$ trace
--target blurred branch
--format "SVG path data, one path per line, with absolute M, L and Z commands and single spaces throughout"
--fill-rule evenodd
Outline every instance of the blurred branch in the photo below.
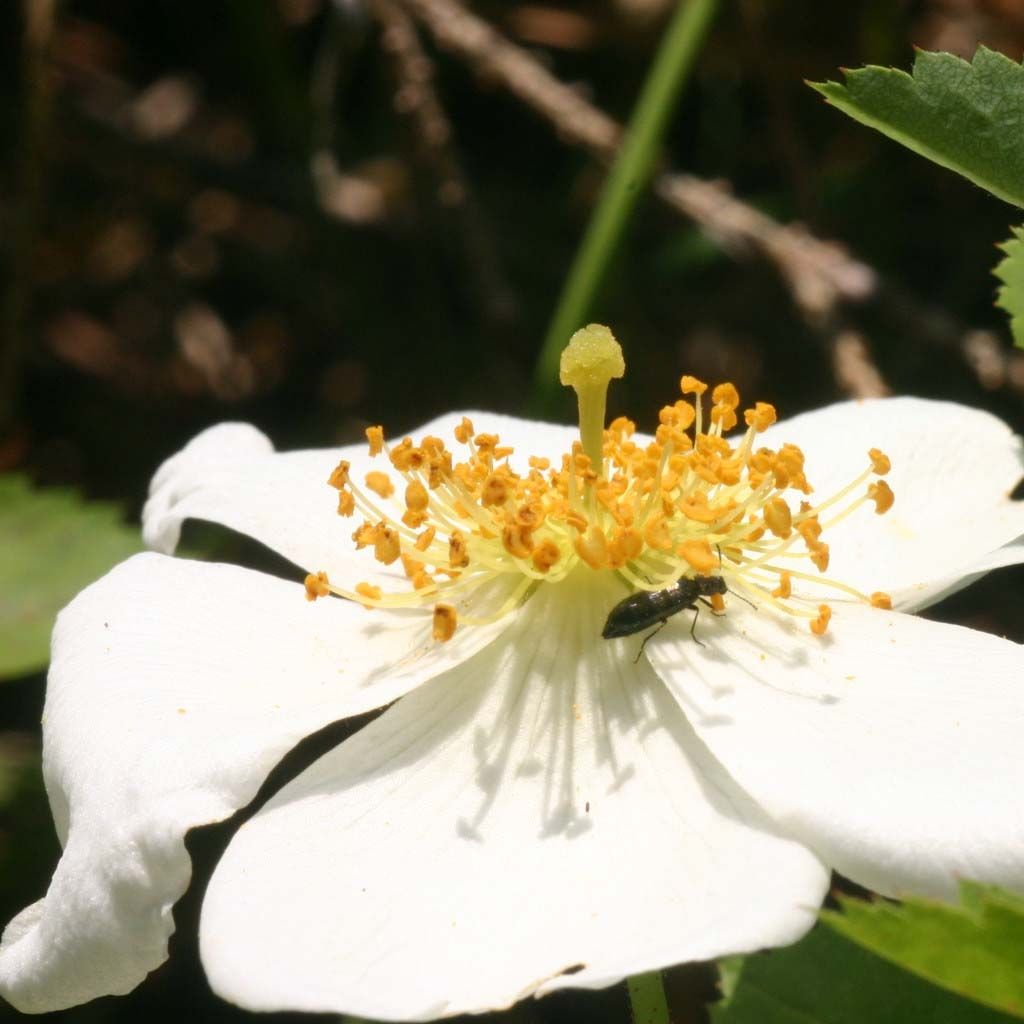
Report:
M 435 208 L 456 221 L 464 251 L 460 256 L 464 271 L 477 286 L 473 291 L 483 297 L 490 321 L 505 319 L 513 304 L 513 296 L 501 270 L 491 231 L 487 230 L 455 148 L 451 124 L 434 85 L 434 65 L 422 47 L 415 24 L 403 8 L 392 0 L 371 0 L 370 8 L 382 27 L 381 48 L 392 57 L 396 80 L 394 108 L 410 122 L 421 161 L 426 165 L 432 180 L 430 199 Z
M 840 301 L 861 301 L 872 294 L 878 283 L 873 269 L 851 257 L 840 244 L 819 240 L 800 227 L 783 225 L 732 196 L 724 185 L 687 175 L 663 173 L 655 178 L 655 191 L 665 203 L 697 222 L 706 233 L 734 253 L 755 252 L 773 261 L 791 288 L 795 302 L 807 313 L 817 317 L 829 312 Z M 401 0 L 405 7 L 426 24 L 443 46 L 450 48 L 548 119 L 564 138 L 586 148 L 605 163 L 614 158 L 623 134 L 622 126 L 540 65 L 529 53 L 514 44 L 454 0 Z
M 21 366 L 26 347 L 25 316 L 30 300 L 35 232 L 44 188 L 46 156 L 52 101 L 52 80 L 48 62 L 56 11 L 56 0 L 23 0 L 22 111 L 14 193 L 11 209 L 12 224 L 7 293 L 5 297 L 0 342 L 0 438 L 9 431 L 15 420 L 20 388 Z
M 862 343 L 856 354 L 857 372 L 849 373 L 853 350 L 835 351 L 845 332 L 840 307 L 875 301 L 914 338 L 952 353 L 986 391 L 1004 387 L 1024 393 L 1024 363 L 1019 352 L 986 348 L 983 360 L 979 360 L 977 336 L 954 318 L 881 279 L 873 268 L 852 256 L 841 243 L 818 238 L 798 224 L 783 224 L 732 195 L 727 184 L 664 171 L 654 179 L 654 191 L 667 205 L 696 222 L 703 232 L 736 257 L 759 256 L 773 264 L 787 285 L 798 310 L 830 340 L 834 364 L 841 373 L 840 385 L 857 395 L 886 385 Z M 398 0 L 431 30 L 439 44 L 455 52 L 490 80 L 497 82 L 551 122 L 561 137 L 583 147 L 605 163 L 614 157 L 622 135 L 621 125 L 553 75 L 532 56 L 454 0 Z
M 583 327 L 640 196 L 646 191 L 667 124 L 680 92 L 691 71 L 718 7 L 718 0 L 687 0 L 679 5 L 666 30 L 630 120 L 628 132 L 623 137 L 563 289 L 536 365 L 533 396 L 534 413 L 550 413 L 556 405 L 556 395 L 560 390 L 558 369 L 561 352 L 574 331 Z

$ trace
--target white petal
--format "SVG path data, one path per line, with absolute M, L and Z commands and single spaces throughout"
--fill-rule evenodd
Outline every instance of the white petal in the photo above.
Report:
M 646 649 L 653 665 L 675 694 L 695 730 L 731 774 L 786 832 L 800 839 L 843 874 L 878 892 L 955 896 L 958 877 L 1024 888 L 1024 752 L 1024 648 L 992 635 L 854 604 L 836 605 L 828 634 L 821 640 L 802 627 L 790 629 L 767 609 L 755 613 L 733 603 L 721 619 L 703 615 L 697 629 L 705 648 L 691 642 L 687 622 L 671 623 Z
M 621 593 L 591 580 L 540 589 L 511 631 L 470 662 L 415 692 L 291 783 L 235 836 L 210 882 L 201 923 L 202 958 L 215 991 L 248 1008 L 341 1011 L 384 1020 L 421 1020 L 506 1006 L 519 999 L 566 986 L 600 987 L 656 966 L 795 941 L 811 924 L 828 880 L 824 868 L 805 848 L 770 833 L 761 814 L 711 759 L 647 664 L 633 665 L 636 643 L 598 639 L 604 615 Z
M 301 586 L 237 568 L 141 554 L 80 594 L 57 621 L 44 722 L 44 772 L 63 853 L 46 898 L 28 909 L 7 929 L 0 952 L 0 993 L 22 1010 L 37 1012 L 66 1007 L 102 994 L 126 992 L 165 959 L 172 905 L 188 886 L 190 867 L 183 840 L 188 828 L 222 819 L 247 803 L 282 755 L 307 734 L 331 722 L 384 704 L 477 651 L 515 618 L 487 628 L 460 630 L 447 646 L 425 642 L 430 616 L 373 612 L 335 598 L 307 603 Z
M 170 554 L 178 543 L 182 521 L 191 518 L 209 520 L 250 536 L 309 571 L 325 570 L 332 579 L 349 583 L 388 576 L 366 551 L 356 552 L 350 535 L 362 519 L 337 516 L 337 493 L 325 483 L 341 458 L 352 462 L 352 478 L 360 483 L 369 470 L 391 469 L 388 462 L 368 457 L 366 443 L 337 448 L 276 453 L 270 441 L 253 426 L 230 422 L 206 430 L 157 469 L 143 515 L 143 533 L 148 546 Z M 453 446 L 452 431 L 467 414 L 479 432 L 499 433 L 503 440 L 516 445 L 516 459 L 523 464 L 530 453 L 554 458 L 568 449 L 579 434 L 574 428 L 532 422 L 496 414 L 474 412 L 446 414 L 411 433 L 415 440 L 432 433 Z
M 859 475 L 867 465 L 867 449 L 877 446 L 891 458 L 892 470 L 887 479 L 897 498 L 891 511 L 879 517 L 869 504 L 825 534 L 832 550 L 828 575 L 869 593 L 880 589 L 891 594 L 898 607 L 907 610 L 923 608 L 958 587 L 952 585 L 990 554 L 1024 534 L 1024 501 L 1012 501 L 1008 495 L 1024 474 L 1024 444 L 1000 419 L 958 404 L 911 398 L 894 398 L 842 403 L 785 421 L 765 432 L 765 444 L 772 446 L 788 440 L 800 446 L 807 457 L 807 476 L 816 490 L 811 500 L 823 500 Z M 1008 556 L 1019 561 L 1024 549 L 1016 548 Z

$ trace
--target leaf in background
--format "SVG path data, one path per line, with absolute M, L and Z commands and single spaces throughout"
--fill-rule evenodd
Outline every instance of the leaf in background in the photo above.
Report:
M 1004 243 L 1000 247 L 1006 255 L 994 270 L 995 275 L 1003 282 L 1003 287 L 998 290 L 997 302 L 1010 316 L 1011 327 L 1015 343 L 1019 347 L 1024 348 L 1024 227 L 1014 227 L 1013 231 L 1014 237 Z
M 67 489 L 34 490 L 24 477 L 16 475 L 0 476 L 0 592 L 0 679 L 16 677 L 44 668 L 49 660 L 49 639 L 56 613 L 80 590 L 120 561 L 143 548 L 139 531 L 124 525 L 119 510 L 111 504 L 85 501 Z
M 952 994 L 902 970 L 819 926 L 795 946 L 747 957 L 731 997 L 711 1008 L 712 1024 L 1008 1024 L 1012 1018 Z
M 822 916 L 829 926 L 860 945 L 941 986 L 1018 1017 L 1024 1017 L 1024 898 L 998 888 L 966 882 L 961 884 L 961 906 L 911 898 L 902 904 L 843 899 L 843 914 L 827 912 Z
M 918 52 L 911 75 L 897 69 L 872 66 L 844 72 L 846 83 L 807 83 L 824 95 L 829 102 L 847 114 L 939 164 L 957 172 L 1002 199 L 1021 207 L 1024 201 L 1024 67 L 1005 56 L 981 46 L 970 63 L 949 53 Z

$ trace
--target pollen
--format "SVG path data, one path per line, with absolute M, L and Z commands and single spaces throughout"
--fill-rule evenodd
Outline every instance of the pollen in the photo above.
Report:
M 393 495 L 395 490 L 394 485 L 389 477 L 385 473 L 378 471 L 372 471 L 366 475 L 365 482 L 367 487 L 380 497 L 385 499 L 389 498 Z
M 325 572 L 320 571 L 314 574 L 308 574 L 305 578 L 304 582 L 306 599 L 312 602 L 319 598 L 327 596 L 330 592 L 330 587 L 328 577 Z
M 823 636 L 827 629 L 832 615 L 831 608 L 825 604 L 820 604 L 818 610 L 818 616 L 811 621 L 810 626 L 811 632 L 818 636 Z
M 452 638 L 455 632 L 457 623 L 457 616 L 456 609 L 449 604 L 437 604 L 433 611 L 433 626 L 432 633 L 434 641 L 446 642 Z
M 894 495 L 888 484 L 882 480 L 878 480 L 869 485 L 868 491 L 868 495 L 871 500 L 875 502 L 876 510 L 876 514 L 883 514 L 891 508 L 895 499 Z
M 889 485 L 879 478 L 890 471 L 890 461 L 877 447 L 868 449 L 862 472 L 834 494 L 817 496 L 803 451 L 791 442 L 769 446 L 762 434 L 777 423 L 776 407 L 760 400 L 743 408 L 738 388 L 728 381 L 710 385 L 690 375 L 681 376 L 675 397 L 642 425 L 654 434 L 640 434 L 635 420 L 621 415 L 605 425 L 606 394 L 610 381 L 625 371 L 621 351 L 609 329 L 593 324 L 577 333 L 562 359 L 562 379 L 576 390 L 580 420 L 579 439 L 558 456 L 517 451 L 484 423 L 481 431 L 464 415 L 447 436 L 389 440 L 379 425 L 366 429 L 367 452 L 389 470 L 354 470 L 349 461 L 340 461 L 328 477 L 341 516 L 361 519 L 351 539 L 386 567 L 400 561 L 394 590 L 360 583 L 347 590 L 318 573 L 305 578 L 310 601 L 331 593 L 378 608 L 418 608 L 432 615 L 432 634 L 440 643 L 451 638 L 458 622 L 470 626 L 507 615 L 541 586 L 557 586 L 573 574 L 614 573 L 631 589 L 657 592 L 693 576 L 721 576 L 724 593 L 709 596 L 714 610 L 727 613 L 733 596 L 806 621 L 818 637 L 828 629 L 832 607 L 802 594 L 805 581 L 876 608 L 891 608 L 889 596 L 877 591 L 869 596 L 829 577 L 831 528 L 870 501 L 879 515 L 888 511 L 896 500 Z M 497 580 L 507 580 L 507 596 L 484 612 L 475 606 L 480 587 Z

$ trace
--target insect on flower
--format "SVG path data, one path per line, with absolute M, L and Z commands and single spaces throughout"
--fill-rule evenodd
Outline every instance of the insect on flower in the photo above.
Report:
M 1002 422 L 958 405 L 905 398 L 839 404 L 783 423 L 764 402 L 741 411 L 735 387 L 685 378 L 648 438 L 623 416 L 605 425 L 605 392 L 625 363 L 608 329 L 592 325 L 569 344 L 561 378 L 578 391 L 580 430 L 485 413 L 486 433 L 459 411 L 393 442 L 371 426 L 364 447 L 279 453 L 254 427 L 227 423 L 203 433 L 157 471 L 144 515 L 146 540 L 161 551 L 133 557 L 78 596 L 57 622 L 44 720 L 44 771 L 63 852 L 48 893 L 12 921 L 0 942 L 0 996 L 26 1012 L 47 1012 L 132 988 L 163 961 L 190 870 L 186 833 L 246 807 L 288 750 L 326 725 L 380 707 L 383 713 L 290 781 L 234 833 L 204 893 L 199 951 L 213 990 L 252 1011 L 304 1010 L 402 1022 L 482 1012 L 565 987 L 599 988 L 635 972 L 792 943 L 813 925 L 833 869 L 883 895 L 954 896 L 962 877 L 1024 888 L 1023 647 L 996 636 L 908 615 L 990 568 L 1024 560 L 1024 505 L 1006 497 L 1019 476 L 1024 446 Z M 185 518 L 214 520 L 267 544 L 308 572 L 304 585 L 238 567 L 169 557 Z M 710 644 L 691 643 L 684 622 L 670 621 L 634 664 L 635 642 L 600 638 L 610 616 L 621 625 L 705 598 L 728 608 Z M 755 615 L 727 595 L 753 600 Z
M 681 577 L 674 585 L 659 591 L 639 591 L 630 595 L 615 605 L 609 614 L 602 631 L 602 638 L 609 639 L 633 635 L 657 623 L 658 627 L 643 640 L 635 660 L 640 657 L 646 644 L 667 622 L 668 618 L 686 609 L 695 611 L 690 633 L 693 640 L 704 646 L 694 633 L 699 612 L 698 600 L 725 594 L 728 590 L 724 579 L 720 576 L 699 574 L 692 577 Z

